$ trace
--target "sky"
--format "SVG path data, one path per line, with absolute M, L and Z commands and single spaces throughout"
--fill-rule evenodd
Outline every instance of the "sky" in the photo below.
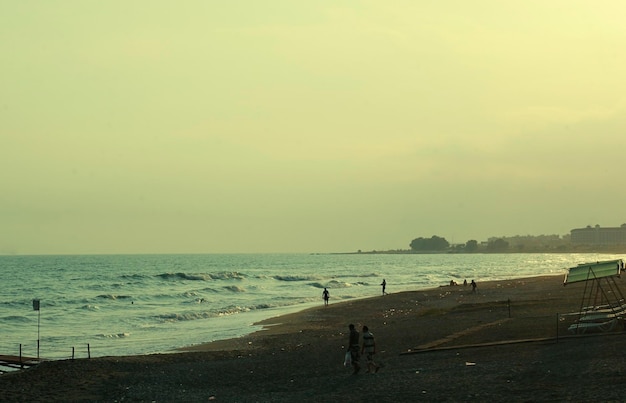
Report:
M 568 234 L 571 229 L 594 225 L 611 228 L 626 223 L 624 173 L 626 142 L 626 3 L 621 0 L 428 1 L 286 0 L 190 0 L 24 1 L 0 2 L 0 254 L 227 253 L 312 253 L 407 249 L 412 239 L 436 235 L 456 244 L 496 236 Z

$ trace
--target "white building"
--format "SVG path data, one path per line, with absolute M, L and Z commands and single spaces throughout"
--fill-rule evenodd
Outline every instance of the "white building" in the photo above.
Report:
M 623 224 L 619 227 L 609 227 L 603 228 L 598 225 L 594 227 L 588 226 L 585 228 L 571 229 L 571 244 L 588 245 L 601 245 L 605 246 L 610 245 L 626 245 L 626 224 Z

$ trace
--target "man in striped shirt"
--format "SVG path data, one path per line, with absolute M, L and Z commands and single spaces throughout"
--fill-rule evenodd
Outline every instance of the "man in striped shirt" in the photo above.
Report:
M 367 366 L 367 373 L 374 373 L 378 371 L 381 367 L 374 362 L 373 357 L 376 352 L 376 345 L 375 341 L 374 336 L 369 330 L 367 326 L 363 326 L 363 344 L 361 350 L 361 355 L 366 354 Z

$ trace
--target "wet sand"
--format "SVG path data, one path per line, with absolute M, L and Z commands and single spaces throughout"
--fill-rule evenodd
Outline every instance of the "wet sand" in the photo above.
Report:
M 562 286 L 563 275 L 479 283 L 475 294 L 469 286 L 443 286 L 433 289 L 392 294 L 338 303 L 318 307 L 264 321 L 265 329 L 245 337 L 199 345 L 170 354 L 99 358 L 46 362 L 30 369 L 0 376 L 0 401 L 144 401 L 171 402 L 175 401 L 272 402 L 312 401 L 548 401 L 593 401 L 622 400 L 626 383 L 626 363 L 623 358 L 626 340 L 623 330 L 597 335 L 573 336 L 566 331 L 573 318 L 560 315 L 580 309 L 584 283 Z M 349 323 L 368 326 L 375 336 L 378 348 L 376 359 L 383 367 L 377 374 L 353 374 L 343 363 Z

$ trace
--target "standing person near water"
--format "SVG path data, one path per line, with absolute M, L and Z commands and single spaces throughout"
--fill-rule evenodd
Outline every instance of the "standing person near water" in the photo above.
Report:
M 384 278 L 381 284 L 382 288 L 382 295 L 385 295 L 386 293 L 385 288 L 386 290 L 386 281 Z
M 475 281 L 473 279 L 471 280 L 472 292 L 475 293 L 476 291 L 477 285 Z
M 325 289 L 324 287 L 323 296 L 324 304 L 327 305 L 328 305 L 329 297 L 329 292 L 326 287 Z

